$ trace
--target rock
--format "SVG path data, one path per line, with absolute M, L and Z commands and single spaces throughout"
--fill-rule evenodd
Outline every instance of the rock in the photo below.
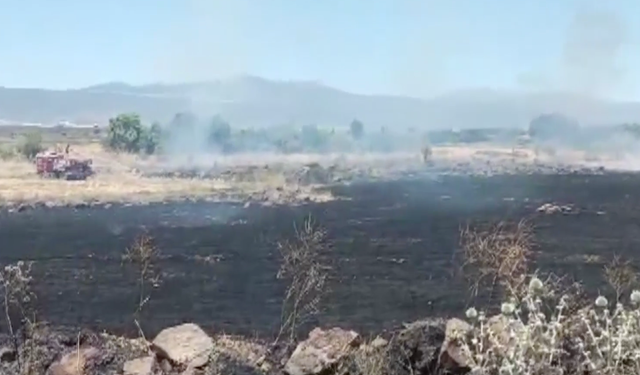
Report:
M 96 348 L 100 347 L 93 333 L 87 330 L 78 330 L 71 327 L 55 327 L 45 324 L 41 324 L 31 327 L 23 327 L 18 331 L 16 336 L 20 338 L 19 343 L 18 357 L 29 361 L 29 365 L 33 373 L 43 374 L 65 353 L 77 352 L 79 346 L 82 348 L 92 347 Z M 109 351 L 101 351 L 101 355 L 100 360 L 106 360 L 110 353 Z
M 446 322 L 442 319 L 424 319 L 404 325 L 403 329 L 396 333 L 388 345 L 388 353 L 390 357 L 399 359 L 391 364 L 390 373 L 402 375 L 421 374 L 430 374 L 435 372 L 439 364 L 439 357 L 442 345 L 445 339 L 445 328 Z
M 456 318 L 452 318 L 447 321 L 445 331 L 445 338 L 441 348 L 440 359 L 441 367 L 450 370 L 468 370 L 472 364 L 472 360 L 469 356 L 470 354 L 464 351 L 459 341 L 468 334 L 472 330 L 472 326 L 466 322 Z
M 388 341 L 383 338 L 378 336 L 370 343 L 371 346 L 375 348 L 380 348 L 384 347 L 388 345 Z
M 537 212 L 540 212 L 546 214 L 564 213 L 568 213 L 572 212 L 572 207 L 569 205 L 562 205 L 562 206 L 554 204 L 548 203 L 546 203 L 537 208 Z
M 191 323 L 187 323 L 181 325 L 165 329 L 160 332 L 152 342 L 152 347 L 160 356 L 168 358 L 170 361 L 183 366 L 197 368 L 204 366 L 209 361 L 209 356 L 214 347 L 213 341 L 198 325 Z
M 16 360 L 17 354 L 15 349 L 9 346 L 4 346 L 0 347 L 0 362 L 12 362 Z
M 123 367 L 123 371 L 124 375 L 152 375 L 156 366 L 155 358 L 151 356 L 146 357 L 138 358 L 125 362 Z
M 320 374 L 336 366 L 344 357 L 348 355 L 351 349 L 360 345 L 361 341 L 359 335 L 353 331 L 347 331 L 337 327 L 327 330 L 316 328 L 310 332 L 308 339 L 300 343 L 296 348 L 284 367 L 284 372 L 289 375 L 305 375 Z
M 47 375 L 85 375 L 90 370 L 94 369 L 100 360 L 100 351 L 93 347 L 85 347 L 70 352 L 61 357 L 60 359 L 52 364 L 47 371 Z
M 77 210 L 79 209 L 83 209 L 90 208 L 90 205 L 88 203 L 84 202 L 80 202 L 73 205 L 73 208 Z
M 28 210 L 32 208 L 32 206 L 28 204 L 20 204 L 16 209 L 15 211 L 18 212 L 23 212 Z

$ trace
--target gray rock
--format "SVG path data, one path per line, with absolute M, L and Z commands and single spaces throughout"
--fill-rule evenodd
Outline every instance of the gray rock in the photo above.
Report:
M 165 329 L 159 333 L 153 341 L 152 346 L 161 356 L 165 356 L 173 362 L 186 367 L 198 368 L 204 366 L 209 360 L 209 356 L 214 347 L 213 340 L 198 326 L 192 323 L 187 323 L 181 325 Z
M 395 360 L 389 365 L 391 366 L 390 373 L 401 375 L 424 374 L 428 374 L 437 373 L 436 370 L 439 366 L 439 357 L 442 345 L 445 339 L 445 328 L 446 322 L 442 319 L 425 319 L 407 324 L 398 332 L 394 336 L 390 341 L 388 345 L 388 355 Z
M 471 364 L 471 360 L 468 353 L 462 350 L 461 341 L 472 330 L 472 326 L 461 319 L 453 318 L 447 321 L 445 331 L 445 339 L 441 347 L 440 360 L 441 366 L 449 370 L 460 370 L 469 369 Z
M 12 362 L 16 360 L 17 354 L 16 350 L 10 346 L 6 345 L 1 347 L 0 348 L 0 362 Z
M 284 373 L 291 375 L 309 375 L 320 374 L 332 368 L 348 355 L 350 350 L 360 345 L 361 342 L 360 337 L 356 332 L 344 330 L 340 328 L 334 328 L 327 330 L 316 328 L 310 332 L 308 339 L 300 343 L 296 348 L 284 367 Z
M 125 362 L 123 367 L 123 371 L 124 375 L 152 375 L 156 366 L 155 357 L 151 356 L 146 357 L 138 358 Z
M 52 364 L 47 371 L 46 375 L 84 375 L 88 372 L 91 373 L 93 369 L 95 369 L 100 362 L 100 350 L 93 347 L 86 347 L 71 351 L 64 355 L 57 361 Z

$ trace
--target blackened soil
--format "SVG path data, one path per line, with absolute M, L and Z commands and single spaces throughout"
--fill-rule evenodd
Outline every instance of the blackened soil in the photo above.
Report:
M 620 174 L 590 176 L 576 174 L 487 177 L 445 177 L 435 180 L 380 182 L 337 187 L 334 193 L 351 199 L 297 207 L 268 207 L 194 203 L 74 210 L 66 208 L 36 210 L 0 216 L 0 264 L 26 259 L 34 261 L 35 279 L 41 318 L 56 324 L 79 325 L 128 333 L 134 329 L 132 314 L 139 298 L 135 273 L 122 264 L 121 255 L 134 237 L 146 229 L 154 238 L 163 255 L 157 265 L 162 277 L 160 285 L 152 289 L 142 326 L 151 335 L 163 327 L 184 321 L 194 321 L 211 330 L 233 333 L 270 335 L 278 324 L 284 285 L 275 277 L 280 263 L 276 242 L 294 237 L 294 222 L 300 222 L 309 214 L 328 231 L 330 244 L 326 260 L 332 265 L 331 289 L 317 324 L 341 324 L 367 333 L 430 314 L 459 314 L 468 303 L 467 286 L 453 276 L 457 267 L 453 260 L 461 225 L 527 218 L 535 225 L 539 266 L 586 281 L 590 286 L 601 287 L 601 260 L 618 253 L 629 258 L 640 257 L 640 175 Z M 546 215 L 536 212 L 536 208 L 547 202 L 573 206 L 571 213 Z

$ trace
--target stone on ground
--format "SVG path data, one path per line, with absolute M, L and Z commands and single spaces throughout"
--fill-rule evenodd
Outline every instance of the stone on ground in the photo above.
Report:
M 289 375 L 309 375 L 320 374 L 330 369 L 349 354 L 350 350 L 356 347 L 360 344 L 360 337 L 356 332 L 344 330 L 340 328 L 334 328 L 327 330 L 316 328 L 310 332 L 308 339 L 299 344 L 285 365 L 284 372 Z
M 168 328 L 161 331 L 152 342 L 154 349 L 174 363 L 187 367 L 198 368 L 204 366 L 209 360 L 210 354 L 214 348 L 214 343 L 211 337 L 206 334 L 200 327 L 192 323 L 187 323 L 177 326 Z
M 71 351 L 63 356 L 57 361 L 52 364 L 47 371 L 47 375 L 84 375 L 92 369 L 93 369 L 100 355 L 100 350 L 93 347 L 86 347 Z
M 146 357 L 138 358 L 125 362 L 123 369 L 124 375 L 152 375 L 156 364 L 155 357 L 149 356 Z

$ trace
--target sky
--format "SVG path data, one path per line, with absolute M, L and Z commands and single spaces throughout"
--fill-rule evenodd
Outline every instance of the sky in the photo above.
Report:
M 248 74 L 281 80 L 311 80 L 353 92 L 369 94 L 380 93 L 427 97 L 454 90 L 477 88 L 520 90 L 568 90 L 606 97 L 640 99 L 640 22 L 632 22 L 632 15 L 640 15 L 640 1 L 616 0 L 589 3 L 582 0 L 315 0 L 100 0 L 0 0 L 0 86 L 64 89 L 115 81 L 134 84 L 203 81 Z

